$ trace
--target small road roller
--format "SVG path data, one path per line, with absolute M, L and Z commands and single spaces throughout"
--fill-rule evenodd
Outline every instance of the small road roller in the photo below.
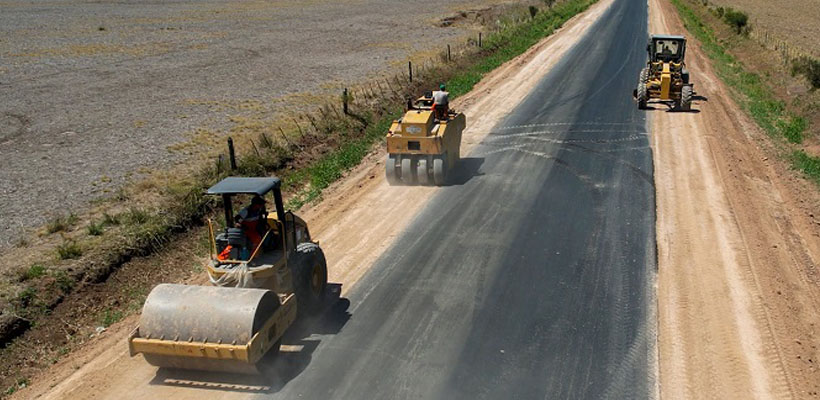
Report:
M 208 220 L 210 259 L 206 266 L 211 286 L 160 284 L 150 292 L 145 302 L 138 326 L 129 336 L 128 343 L 131 356 L 142 354 L 147 362 L 158 367 L 252 374 L 260 374 L 278 352 L 283 334 L 294 323 L 298 313 L 313 313 L 321 309 L 327 285 L 327 269 L 325 257 L 317 242 L 312 241 L 306 223 L 283 206 L 279 178 L 228 177 L 207 190 L 207 195 L 220 196 L 224 207 L 225 228 L 215 235 L 214 222 Z M 251 204 L 235 216 L 231 207 L 236 196 L 252 197 Z M 272 197 L 275 212 L 268 214 L 265 197 Z
M 434 184 L 440 186 L 446 184 L 448 174 L 459 161 L 461 137 L 466 125 L 466 118 L 464 114 L 450 110 L 441 118 L 436 118 L 436 113 L 432 108 L 433 104 L 432 93 L 428 92 L 410 105 L 403 117 L 393 122 L 386 136 L 387 147 L 386 174 L 387 181 L 392 185 L 404 184 L 408 185 L 419 184 L 423 185 Z
M 649 57 L 647 64 L 641 71 L 637 86 L 633 93 L 639 109 L 646 109 L 648 102 L 653 99 L 674 102 L 675 110 L 689 111 L 694 93 L 693 86 L 689 80 L 689 72 L 685 65 L 684 58 L 686 46 L 686 40 L 683 36 L 673 35 L 652 35 L 647 45 L 647 50 Z

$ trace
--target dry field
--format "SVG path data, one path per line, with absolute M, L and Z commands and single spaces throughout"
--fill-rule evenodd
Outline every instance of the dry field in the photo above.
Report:
M 787 41 L 790 45 L 820 57 L 820 4 L 815 0 L 710 0 L 710 2 L 718 6 L 728 6 L 746 12 L 749 16 L 752 29 L 763 30 L 780 40 Z
M 334 94 L 343 83 L 361 80 L 397 68 L 411 55 L 463 41 L 473 27 L 470 10 L 482 9 L 505 2 L 500 0 L 410 1 L 366 0 L 334 2 L 284 0 L 231 2 L 226 0 L 144 2 L 140 1 L 22 0 L 0 2 L 0 160 L 0 246 L 16 243 L 25 228 L 41 225 L 54 216 L 82 208 L 91 199 L 107 196 L 145 170 L 158 169 L 189 159 L 197 152 L 185 143 L 224 140 L 224 134 L 250 113 L 273 118 L 285 107 L 313 109 L 312 96 Z M 454 24 L 441 24 L 442 20 L 461 12 L 468 17 Z

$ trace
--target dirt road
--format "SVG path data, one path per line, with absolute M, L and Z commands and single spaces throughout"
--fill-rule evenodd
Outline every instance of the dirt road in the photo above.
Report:
M 795 180 L 778 161 L 769 161 L 761 147 L 768 142 L 761 132 L 739 111 L 727 89 L 721 84 L 696 42 L 689 42 L 686 58 L 699 99 L 692 113 L 669 113 L 662 104 L 650 111 L 656 176 L 659 280 L 659 337 L 662 398 L 668 399 L 787 398 L 817 398 L 820 382 L 817 368 L 820 318 L 817 266 L 820 259 L 820 226 L 812 216 L 819 208 L 815 189 Z M 673 7 L 665 0 L 650 0 L 650 33 L 685 33 Z
M 323 202 L 300 213 L 310 224 L 312 234 L 320 240 L 328 258 L 330 281 L 341 285 L 341 295 L 345 296 L 374 262 L 403 230 L 414 216 L 439 189 L 420 187 L 390 187 L 384 180 L 383 152 L 378 151 L 341 181 L 327 191 Z M 79 354 L 72 355 L 35 380 L 33 385 L 15 396 L 43 398 L 157 398 L 161 397 L 196 398 L 206 395 L 210 398 L 237 398 L 246 396 L 246 391 L 236 389 L 235 382 L 221 390 L 203 387 L 179 386 L 156 374 L 156 369 L 146 364 L 141 357 L 128 358 L 125 337 L 136 322 L 135 317 L 116 325 L 95 344 Z M 489 133 L 493 127 L 529 94 L 531 90 L 607 9 L 613 0 L 602 0 L 586 12 L 567 23 L 561 30 L 488 76 L 469 94 L 457 100 L 453 106 L 464 111 L 471 122 L 464 136 L 463 150 L 466 154 Z M 283 349 L 286 356 L 291 349 L 296 366 L 306 363 L 298 354 L 315 346 L 315 342 Z M 242 381 L 251 388 L 277 386 L 277 382 Z M 496 98 L 505 98 L 505 102 L 497 102 Z M 298 368 L 289 374 L 299 373 Z

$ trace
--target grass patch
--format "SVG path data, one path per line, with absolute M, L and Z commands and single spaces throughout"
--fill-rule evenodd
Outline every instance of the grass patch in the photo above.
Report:
M 760 127 L 771 136 L 784 138 L 791 143 L 802 143 L 807 124 L 803 118 L 788 111 L 782 101 L 776 99 L 771 89 L 764 83 L 759 75 L 745 70 L 743 64 L 731 54 L 727 50 L 718 40 L 713 30 L 704 24 L 700 17 L 688 6 L 681 0 L 670 0 L 677 9 L 686 29 L 700 41 L 702 49 L 712 61 L 718 76 L 738 95 L 738 101 L 743 109 L 747 112 Z
M 110 309 L 106 309 L 102 314 L 100 318 L 100 322 L 102 326 L 106 328 L 115 323 L 121 320 L 124 316 L 121 310 Z
M 60 270 L 52 272 L 52 276 L 54 277 L 54 287 L 64 294 L 70 293 L 74 286 L 75 282 L 65 271 Z
M 104 232 L 104 223 L 102 222 L 91 222 L 87 227 L 87 231 L 89 235 L 94 236 L 99 236 L 103 234 Z
M 46 267 L 41 264 L 37 264 L 35 263 L 28 268 L 24 273 L 23 278 L 25 280 L 31 280 L 36 279 L 46 274 L 47 270 Z
M 46 227 L 47 234 L 51 234 L 59 232 L 69 230 L 77 222 L 78 218 L 75 214 L 71 213 L 64 216 L 58 216 L 47 222 Z
M 4 393 L 6 395 L 10 395 L 21 389 L 22 389 L 28 386 L 29 382 L 30 381 L 26 378 L 18 378 L 15 383 L 6 389 Z
M 802 172 L 808 177 L 820 186 L 820 157 L 815 157 L 808 154 L 802 150 L 795 150 L 791 156 L 791 164 L 793 168 Z
M 72 240 L 67 240 L 60 244 L 57 248 L 57 252 L 59 260 L 65 260 L 76 259 L 82 256 L 83 252 L 82 248 L 76 241 Z

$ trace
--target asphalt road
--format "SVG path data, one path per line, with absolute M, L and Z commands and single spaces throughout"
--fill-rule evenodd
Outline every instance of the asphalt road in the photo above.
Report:
M 331 309 L 324 318 L 339 322 L 334 334 L 319 332 L 302 341 L 307 354 L 293 361 L 295 370 L 264 397 L 295 399 L 459 399 L 602 398 L 625 399 L 654 398 L 657 390 L 655 340 L 655 225 L 652 158 L 643 114 L 638 112 L 629 96 L 645 57 L 647 6 L 644 0 L 617 0 L 596 25 L 540 83 L 522 105 L 465 158 L 454 185 L 442 189 L 404 233 L 348 295 L 349 307 Z

